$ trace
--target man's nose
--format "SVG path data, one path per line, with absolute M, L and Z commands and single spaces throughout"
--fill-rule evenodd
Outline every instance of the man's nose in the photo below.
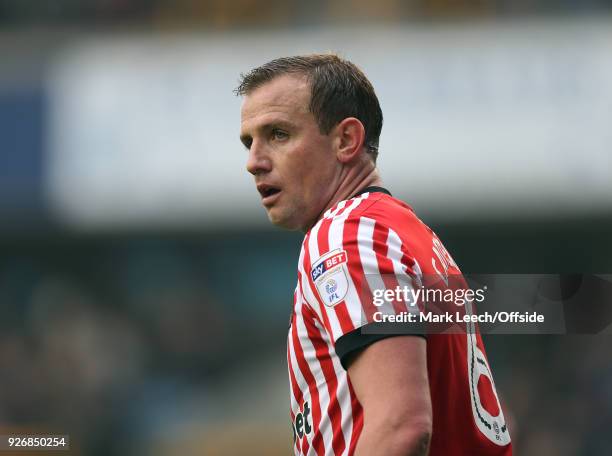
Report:
M 249 150 L 249 152 L 246 167 L 247 171 L 252 174 L 255 175 L 271 171 L 271 161 L 268 155 L 258 142 L 253 141 Z

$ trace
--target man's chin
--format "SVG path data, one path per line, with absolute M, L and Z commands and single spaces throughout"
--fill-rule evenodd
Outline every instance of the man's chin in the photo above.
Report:
M 275 209 L 277 208 L 271 208 L 267 213 L 269 219 L 272 224 L 276 226 L 284 229 L 293 231 L 302 229 L 299 221 L 295 217 L 291 217 L 286 214 L 280 213 L 282 212 Z

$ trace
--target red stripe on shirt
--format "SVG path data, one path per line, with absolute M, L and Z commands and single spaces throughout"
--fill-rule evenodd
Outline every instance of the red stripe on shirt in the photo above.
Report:
M 326 381 L 330 401 L 327 412 L 332 426 L 333 437 L 332 442 L 332 447 L 335 454 L 341 454 L 344 450 L 346 446 L 342 429 L 342 411 L 338 399 L 338 382 L 327 344 L 322 339 L 318 329 L 315 325 L 313 312 L 304 306 L 304 316 L 309 318 L 304 318 L 308 336 L 315 350 L 318 361 Z
M 314 436 L 312 444 L 317 454 L 321 456 L 325 455 L 325 450 L 324 443 L 322 439 L 322 433 L 318 431 L 321 415 L 319 394 L 314 377 L 305 359 L 303 351 L 297 332 L 297 325 L 292 325 L 291 329 L 294 352 L 301 373 L 308 386 L 312 403 L 313 426 Z M 307 439 L 304 437 L 304 446 L 303 453 L 306 454 L 309 447 Z

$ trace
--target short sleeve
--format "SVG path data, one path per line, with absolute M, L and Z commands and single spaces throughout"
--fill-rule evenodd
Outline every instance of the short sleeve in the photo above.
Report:
M 424 331 L 417 325 L 404 325 L 401 332 L 396 324 L 390 325 L 383 317 L 392 315 L 401 317 L 418 311 L 417 305 L 409 300 L 384 295 L 383 291 L 415 286 L 415 263 L 397 231 L 383 221 L 368 216 L 362 216 L 344 219 L 338 218 L 325 221 L 312 230 L 305 241 L 305 249 L 302 285 L 305 299 L 319 317 L 334 344 L 336 352 L 346 369 L 351 355 L 377 341 L 388 337 L 410 334 L 424 336 Z

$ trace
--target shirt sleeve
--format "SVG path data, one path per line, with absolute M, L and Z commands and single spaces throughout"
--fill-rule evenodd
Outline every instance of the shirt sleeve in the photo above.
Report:
M 320 319 L 334 344 L 336 352 L 346 369 L 353 354 L 379 340 L 389 337 L 408 334 L 424 336 L 423 330 L 417 323 L 402 325 L 383 321 L 383 316 L 408 314 L 418 312 L 418 306 L 403 294 L 384 295 L 385 290 L 405 290 L 414 287 L 418 278 L 418 266 L 410 255 L 397 232 L 383 222 L 364 216 L 342 220 L 335 219 L 322 222 L 306 239 L 303 272 L 301 278 L 304 297 Z

